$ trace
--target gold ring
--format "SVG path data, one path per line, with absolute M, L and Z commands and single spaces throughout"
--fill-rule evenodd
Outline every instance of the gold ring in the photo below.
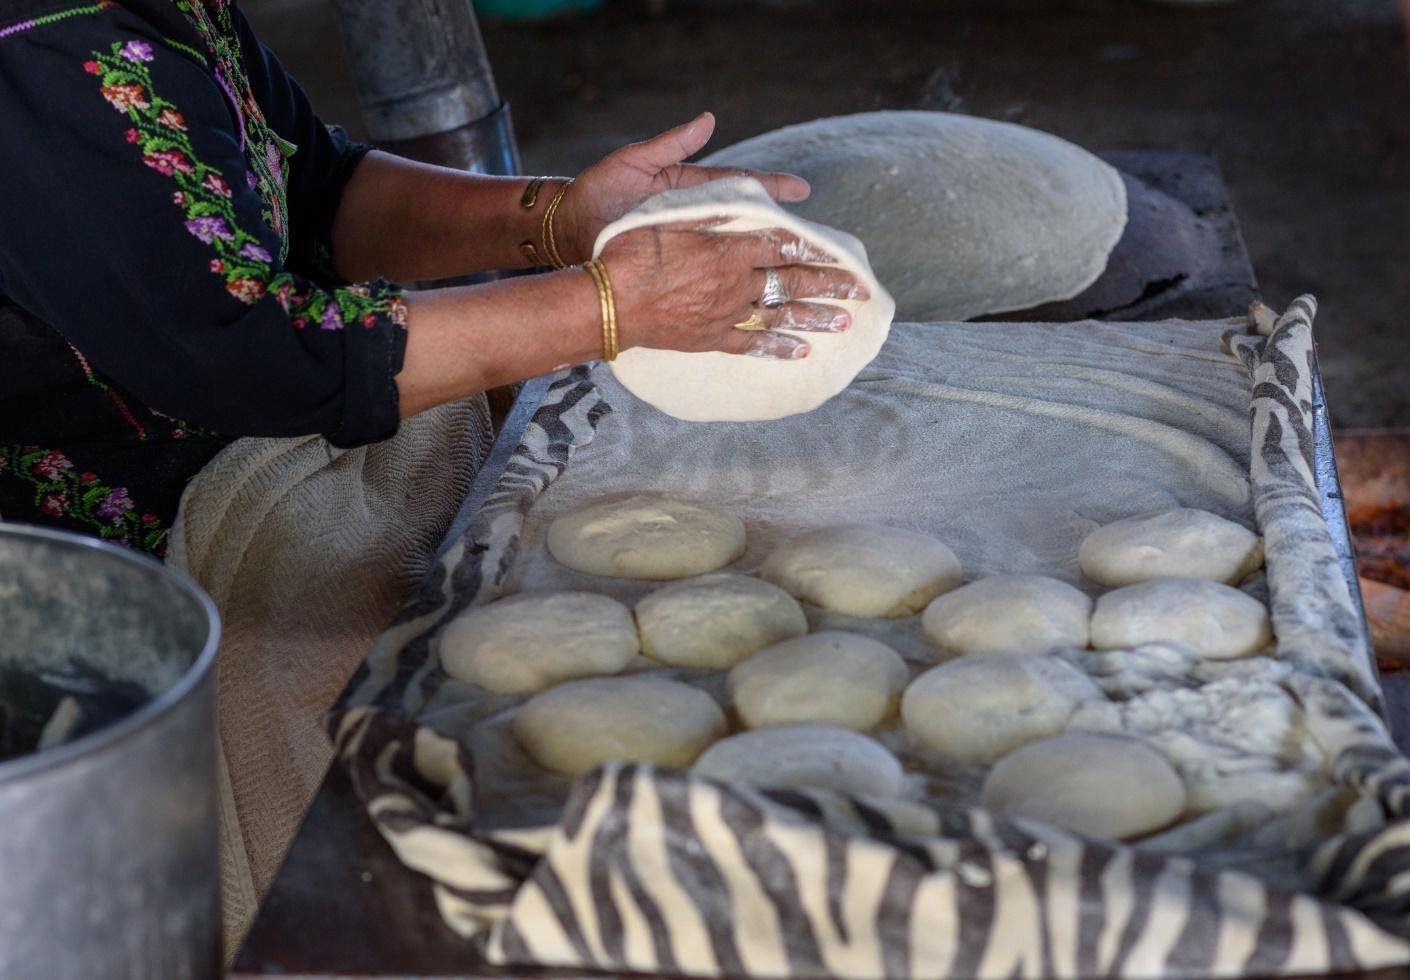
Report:
M 767 329 L 766 324 L 758 312 L 752 312 L 746 320 L 735 323 L 733 326 L 737 329 L 749 331 L 758 331 Z

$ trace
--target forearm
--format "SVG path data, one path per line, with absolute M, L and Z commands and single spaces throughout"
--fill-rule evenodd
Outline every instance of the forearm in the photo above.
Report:
M 546 185 L 533 208 L 527 210 L 519 203 L 529 178 L 486 176 L 420 163 L 375 150 L 362 159 L 345 189 L 333 223 L 333 252 L 338 273 L 352 283 L 380 277 L 402 282 L 448 278 L 493 269 L 523 268 L 529 264 L 517 246 L 523 241 L 540 242 L 543 213 L 556 185 Z
M 402 369 L 396 377 L 403 419 L 432 407 L 483 390 L 526 379 L 602 356 L 602 336 L 597 291 L 587 271 L 577 269 L 522 277 L 476 286 L 434 290 L 408 294 L 407 345 Z

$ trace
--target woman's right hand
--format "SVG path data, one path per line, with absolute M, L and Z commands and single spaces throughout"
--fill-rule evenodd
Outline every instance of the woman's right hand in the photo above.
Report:
M 867 299 L 867 289 L 850 273 L 829 264 L 833 258 L 789 232 L 779 228 L 747 232 L 711 231 L 711 223 L 687 222 L 649 226 L 613 237 L 600 256 L 613 286 L 620 349 L 639 346 L 694 352 L 711 351 L 789 359 L 807 356 L 808 344 L 779 330 L 838 332 L 850 327 L 850 316 L 842 307 L 818 300 Z M 789 301 L 777 308 L 767 309 L 760 304 L 769 268 L 776 268 Z M 754 314 L 762 319 L 766 329 L 740 329 L 736 326 Z

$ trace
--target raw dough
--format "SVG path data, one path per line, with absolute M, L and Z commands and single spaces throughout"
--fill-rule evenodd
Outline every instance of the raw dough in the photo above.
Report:
M 962 655 L 985 654 L 1002 652 L 1039 654 L 1066 647 L 1087 647 L 1089 622 L 1093 605 L 1091 598 L 1076 588 L 1058 580 L 1036 575 L 1001 575 L 977 580 L 936 598 L 925 609 L 922 621 L 924 634 L 944 651 Z
M 675 666 L 721 670 L 727 669 L 758 650 L 807 633 L 808 623 L 799 602 L 777 586 L 749 576 L 729 573 L 718 573 L 673 583 L 657 589 L 638 602 L 634 610 L 644 654 Z
M 638 651 L 638 637 L 629 609 L 609 597 L 585 592 L 556 593 L 515 595 L 463 612 L 446 626 L 438 638 L 441 663 L 448 676 L 502 694 L 531 694 L 564 680 L 598 674 L 613 674 L 623 669 Z
M 1147 643 L 1167 642 L 1182 646 L 1205 658 L 1230 659 L 1255 654 L 1273 641 L 1268 609 L 1261 603 L 1238 589 L 1202 578 L 1162 578 L 1110 591 L 1097 600 L 1091 623 L 1091 645 L 1098 650 L 1135 647 Z
M 990 772 L 981 789 L 981 805 L 996 812 L 1043 821 L 1087 836 L 1122 839 L 1138 836 L 1162 828 L 1180 816 L 1185 806 L 1185 788 L 1176 771 L 1161 753 L 1141 741 L 1123 736 L 1070 732 L 1027 745 L 1001 759 Z
M 649 762 L 670 767 L 688 767 L 706 747 L 728 731 L 723 711 L 707 693 L 689 685 L 654 677 L 600 677 L 569 682 L 537 695 L 524 704 L 513 720 L 513 734 L 529 755 L 546 768 L 560 773 L 578 774 L 610 760 Z
M 822 528 L 807 532 L 779 547 L 763 564 L 758 575 L 780 586 L 799 599 L 836 612 L 854 616 L 895 618 L 919 612 L 936 596 L 956 587 L 961 581 L 961 565 L 947 546 L 926 534 L 882 525 L 848 525 Z
M 743 660 L 730 671 L 726 682 L 733 703 L 744 724 L 751 728 L 794 723 L 827 723 L 859 730 L 874 728 L 892 711 L 910 676 L 905 662 L 893 649 L 874 639 L 840 631 L 823 631 L 778 643 Z
M 1123 231 L 1127 218 L 1125 186 L 1117 170 L 1080 148 L 1045 132 L 971 116 L 919 111 L 885 111 L 821 119 L 772 131 L 712 154 L 701 161 L 710 165 L 749 167 L 793 172 L 811 181 L 812 195 L 789 208 L 804 218 L 848 231 L 863 240 L 877 276 L 895 295 L 899 321 L 964 320 L 982 314 L 1018 310 L 1075 296 L 1098 278 Z
M 861 797 L 889 797 L 901 794 L 905 777 L 899 760 L 879 742 L 846 728 L 827 725 L 805 724 L 766 727 L 738 734 L 715 743 L 700 756 L 691 771 L 712 778 L 758 786 L 786 788 L 818 788 Z
M 953 660 L 931 669 L 912 682 L 903 695 L 900 712 L 906 729 L 917 741 L 939 754 L 962 761 L 991 762 L 1026 743 L 1061 732 L 1081 702 L 1104 698 L 1094 682 L 1077 668 L 1055 657 L 1026 654 L 1001 653 Z
M 605 228 L 596 241 L 594 256 L 598 256 L 609 241 L 625 231 L 654 224 L 728 216 L 733 219 L 714 230 L 728 233 L 781 227 L 824 252 L 863 283 L 870 294 L 868 300 L 827 300 L 851 312 L 852 321 L 848 331 L 794 333 L 807 341 L 812 349 L 803 360 L 782 360 L 707 352 L 690 353 L 640 347 L 625 350 L 610 364 L 615 377 L 634 395 L 672 416 L 689 421 L 728 421 L 774 419 L 811 410 L 846 387 L 860 370 L 875 357 L 887 337 L 894 312 L 894 301 L 872 273 L 862 244 L 849 235 L 799 219 L 780 208 L 756 180 L 736 176 L 657 195 Z
M 713 571 L 738 558 L 745 550 L 745 526 L 738 517 L 720 509 L 660 494 L 640 494 L 598 500 L 554 519 L 547 530 L 546 544 L 553 557 L 564 565 L 578 571 L 604 576 L 660 580 L 678 579 Z
M 1161 577 L 1188 577 L 1209 579 L 1235 585 L 1264 562 L 1261 538 L 1243 526 L 1203 510 L 1182 508 L 1153 514 L 1126 518 L 1096 529 L 1085 538 L 1079 547 L 1079 563 L 1086 577 L 1108 587 L 1124 586 Z

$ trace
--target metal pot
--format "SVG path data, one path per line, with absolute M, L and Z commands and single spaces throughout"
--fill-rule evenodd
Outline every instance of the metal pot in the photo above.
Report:
M 220 625 L 212 602 L 189 578 L 149 558 L 101 541 L 48 530 L 0 524 L 0 698 L 12 719 L 55 691 L 72 694 L 90 721 L 106 712 L 96 729 L 57 746 L 0 761 L 0 978 L 205 977 L 220 973 L 219 864 L 215 791 L 215 656 Z

